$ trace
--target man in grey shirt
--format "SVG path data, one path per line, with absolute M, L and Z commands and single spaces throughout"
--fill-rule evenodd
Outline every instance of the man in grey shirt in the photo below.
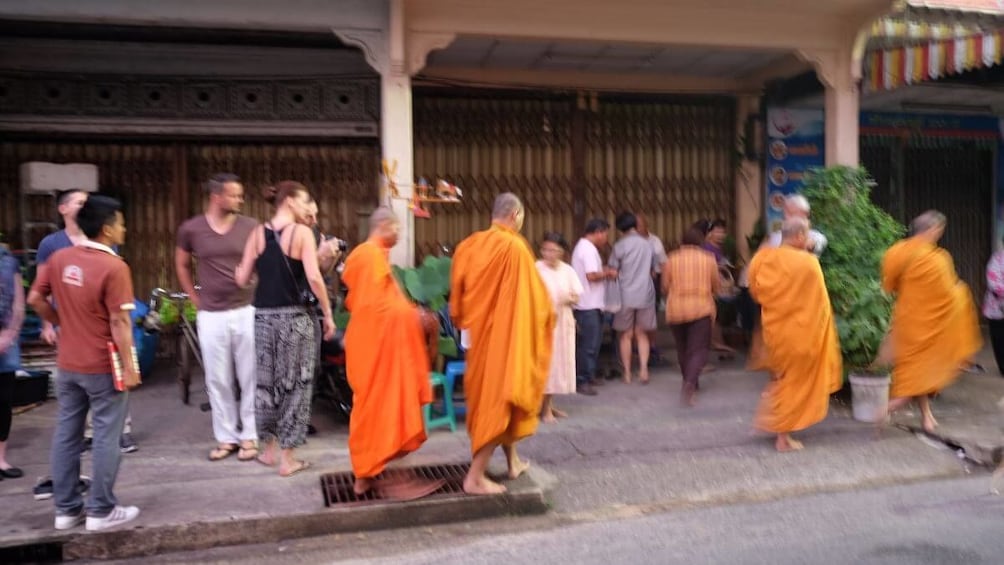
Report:
M 622 212 L 616 219 L 615 225 L 623 235 L 615 244 L 608 265 L 617 271 L 621 297 L 621 309 L 614 314 L 613 329 L 620 333 L 619 350 L 624 372 L 624 381 L 629 384 L 632 379 L 632 338 L 636 339 L 639 355 L 639 379 L 644 385 L 649 381 L 648 366 L 650 350 L 649 332 L 656 329 L 656 296 L 653 276 L 656 266 L 655 255 L 651 243 L 637 232 L 637 217 L 629 212 Z

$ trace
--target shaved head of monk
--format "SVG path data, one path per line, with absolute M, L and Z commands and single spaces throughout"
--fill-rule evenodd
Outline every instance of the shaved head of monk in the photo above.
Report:
M 809 241 L 809 236 L 810 224 L 808 220 L 801 217 L 795 216 L 784 219 L 781 230 L 782 240 L 783 244 L 800 249 L 806 249 Z
M 910 230 L 912 235 L 931 242 L 936 244 L 943 236 L 947 221 L 946 215 L 936 210 L 929 210 L 917 216 L 911 223 Z
M 522 229 L 525 216 L 525 210 L 522 202 L 516 195 L 510 192 L 506 192 L 497 196 L 494 202 L 492 216 L 492 220 L 508 227 L 518 232 Z
M 400 229 L 400 221 L 390 208 L 381 206 L 377 208 L 370 217 L 369 222 L 369 233 L 371 238 L 377 238 L 387 248 L 393 247 L 398 241 Z

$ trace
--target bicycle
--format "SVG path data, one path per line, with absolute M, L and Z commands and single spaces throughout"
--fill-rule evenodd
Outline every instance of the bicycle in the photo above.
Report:
M 167 327 L 162 323 L 160 311 L 163 304 L 168 303 L 173 305 L 177 313 L 177 324 L 180 334 L 177 342 L 176 357 L 178 364 L 178 381 L 182 403 L 188 406 L 190 399 L 190 391 L 192 366 L 191 362 L 193 358 L 200 368 L 205 369 L 199 345 L 196 325 L 185 315 L 185 305 L 189 297 L 188 293 L 169 291 L 159 287 L 150 292 L 149 312 L 143 322 L 143 327 L 150 331 L 163 333 Z M 211 405 L 207 402 L 199 406 L 204 411 L 208 411 Z

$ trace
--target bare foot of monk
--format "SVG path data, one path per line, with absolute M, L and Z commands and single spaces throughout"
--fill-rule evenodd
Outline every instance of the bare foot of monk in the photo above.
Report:
M 647 371 L 642 371 L 639 375 L 639 382 L 644 385 L 648 384 L 649 382 L 649 375 Z
M 552 410 L 541 415 L 541 420 L 545 423 L 557 423 L 556 415 L 552 408 Z
M 530 468 L 530 462 L 522 460 L 517 457 L 514 460 L 509 462 L 509 468 L 507 476 L 510 480 L 514 480 L 518 478 Z
M 782 434 L 777 437 L 775 446 L 778 452 L 789 452 L 802 450 L 804 446 L 801 442 L 794 440 L 789 434 Z
M 555 408 L 552 407 L 552 413 L 555 417 L 560 419 L 563 418 L 567 418 L 568 414 L 565 412 L 559 409 Z
M 935 430 L 939 424 L 932 414 L 927 414 L 922 417 L 922 428 L 926 433 L 933 434 Z
M 629 372 L 625 372 L 625 373 L 622 378 L 623 378 L 623 382 L 626 384 L 631 384 L 632 380 L 632 374 Z
M 356 495 L 359 496 L 363 495 L 369 491 L 370 491 L 373 485 L 372 479 L 368 478 L 356 478 L 353 486 L 353 490 Z
M 463 486 L 465 493 L 475 495 L 489 495 L 505 493 L 506 487 L 489 479 L 485 476 L 475 477 L 469 475 L 465 478 Z

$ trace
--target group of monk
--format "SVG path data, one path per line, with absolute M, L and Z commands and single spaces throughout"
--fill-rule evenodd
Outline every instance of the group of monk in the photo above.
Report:
M 530 465 L 518 456 L 515 444 L 535 432 L 549 370 L 555 314 L 529 244 L 520 233 L 526 211 L 518 197 L 506 192 L 495 199 L 490 227 L 467 238 L 457 247 L 453 258 L 449 312 L 456 326 L 468 334 L 464 383 L 472 460 L 462 488 L 469 494 L 498 494 L 507 488 L 487 475 L 489 460 L 500 446 L 508 464 L 506 478 L 517 479 Z M 393 485 L 380 477 L 388 463 L 420 448 L 426 437 L 421 407 L 432 400 L 423 310 L 405 296 L 393 275 L 388 253 L 397 241 L 401 223 L 389 208 L 380 208 L 370 218 L 370 238 L 348 255 L 342 277 L 352 318 L 345 335 L 348 379 L 355 395 L 348 442 L 357 495 L 375 489 L 400 500 L 421 497 L 438 489 L 442 483 L 413 478 Z M 775 448 L 783 453 L 804 447 L 790 435 L 822 421 L 827 415 L 830 395 L 842 388 L 843 371 L 838 334 L 818 255 L 825 246 L 825 238 L 810 227 L 807 203 L 798 196 L 781 227 L 778 241 L 762 246 L 749 265 L 749 291 L 762 308 L 763 365 L 773 376 L 761 397 L 753 425 L 776 436 Z M 896 297 L 890 333 L 894 365 L 890 412 L 916 400 L 925 430 L 936 427 L 928 396 L 943 389 L 959 374 L 961 365 L 982 346 L 969 289 L 958 279 L 949 254 L 937 245 L 947 222 L 941 213 L 927 212 L 913 221 L 911 236 L 889 249 L 882 262 L 882 286 Z
M 494 494 L 505 492 L 505 486 L 488 477 L 488 464 L 496 449 L 501 446 L 508 462 L 507 478 L 516 480 L 530 465 L 516 453 L 516 443 L 535 432 L 550 363 L 554 313 L 548 293 L 538 274 L 532 249 L 520 233 L 526 211 L 517 196 L 506 192 L 495 199 L 491 227 L 470 236 L 457 247 L 453 259 L 449 308 L 456 326 L 469 334 L 464 381 L 472 460 L 462 488 L 469 494 Z M 353 318 L 345 333 L 346 367 L 354 398 L 349 434 L 349 449 L 358 496 L 372 489 L 396 499 L 418 498 L 437 490 L 442 483 L 414 478 L 399 480 L 379 477 L 389 462 L 418 449 L 426 439 L 421 407 L 432 400 L 421 308 L 410 302 L 394 279 L 388 253 L 398 239 L 400 223 L 391 210 L 381 207 L 370 217 L 370 239 L 355 248 L 346 260 L 341 280 L 348 290 L 346 306 Z
M 804 214 L 787 214 L 781 229 L 780 246 L 765 245 L 753 256 L 749 271 L 749 291 L 760 305 L 764 355 L 759 366 L 770 371 L 772 378 L 762 395 L 754 427 L 776 435 L 776 449 L 783 452 L 802 449 L 803 445 L 790 435 L 822 421 L 827 415 L 830 395 L 843 387 L 843 370 L 839 340 L 822 270 L 813 249 L 814 237 L 808 219 L 808 204 L 803 202 Z M 941 213 L 929 210 L 912 221 L 909 237 L 893 245 L 884 255 L 881 272 L 882 288 L 896 298 L 888 338 L 893 369 L 888 414 L 915 401 L 920 411 L 922 428 L 930 434 L 937 425 L 930 406 L 930 397 L 948 386 L 982 345 L 976 310 L 968 287 L 958 277 L 949 253 L 937 245 L 945 230 L 946 218 Z

